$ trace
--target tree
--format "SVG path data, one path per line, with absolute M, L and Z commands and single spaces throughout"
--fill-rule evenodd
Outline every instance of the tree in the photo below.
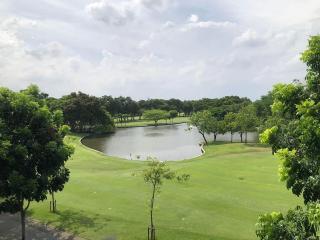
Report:
M 162 110 L 158 109 L 153 109 L 151 110 L 146 110 L 143 114 L 143 118 L 146 119 L 154 121 L 155 125 L 156 127 L 157 125 L 159 120 L 164 119 L 167 117 L 167 111 Z
M 52 210 L 52 212 L 56 212 L 57 208 L 56 202 L 54 194 L 55 192 L 62 191 L 66 182 L 68 182 L 69 178 L 70 172 L 65 166 L 61 166 L 56 173 L 50 176 L 48 180 L 48 190 L 51 196 L 50 210 Z
M 302 84 L 298 81 L 288 84 L 279 84 L 275 85 L 272 92 L 272 96 L 274 101 L 272 107 L 272 114 L 281 120 L 275 121 L 276 125 L 264 131 L 260 136 L 262 142 L 271 144 L 274 152 L 280 161 L 279 172 L 281 180 L 286 182 L 287 189 L 291 189 L 292 193 L 298 196 L 303 196 L 304 202 L 307 206 L 320 200 L 320 147 L 320 136 L 319 132 L 320 126 L 320 60 L 320 36 L 314 36 L 310 38 L 308 48 L 302 55 L 301 59 L 307 66 L 306 85 Z M 300 236 L 298 232 L 289 239 L 308 239 Z M 311 239 L 320 239 L 313 231 Z M 319 219 L 319 215 L 311 217 L 311 219 Z M 270 225 L 271 230 L 277 225 Z M 314 212 L 318 214 L 319 210 Z M 299 220 L 294 220 L 295 223 Z
M 255 105 L 250 104 L 252 105 L 248 105 L 242 108 L 238 114 L 236 116 L 236 122 L 237 128 L 239 131 L 241 139 L 241 142 L 243 142 L 243 133 L 245 133 L 245 143 L 247 143 L 247 135 L 248 131 L 253 131 L 257 130 L 255 129 L 258 125 L 258 119 L 256 115 L 256 110 L 254 106 Z
M 217 135 L 219 134 L 223 134 L 225 133 L 225 129 L 224 122 L 222 121 L 217 120 L 214 116 L 211 120 L 210 127 L 210 133 L 213 133 L 214 137 L 214 141 L 215 143 L 217 139 Z
M 176 173 L 169 168 L 165 162 L 160 162 L 154 159 L 151 159 L 151 160 L 148 164 L 149 167 L 143 171 L 143 176 L 146 183 L 151 185 L 152 192 L 150 200 L 150 225 L 148 229 L 148 240 L 154 240 L 156 239 L 156 235 L 154 221 L 154 213 L 153 215 L 156 194 L 160 192 L 161 187 L 163 184 L 164 180 L 170 180 L 177 179 L 179 183 L 180 182 L 184 182 L 189 180 L 190 179 L 190 175 L 186 174 L 182 174 L 181 176 L 176 176 Z
M 198 131 L 202 136 L 205 142 L 205 144 L 208 144 L 205 134 L 208 134 L 212 132 L 211 125 L 213 119 L 210 112 L 206 110 L 205 111 L 194 113 L 190 118 L 190 124 L 196 126 L 198 130 Z
M 268 94 L 263 96 L 258 100 L 257 100 L 253 103 L 256 109 L 257 117 L 263 122 L 265 122 L 272 114 L 271 106 L 273 103 L 272 92 L 268 92 Z
M 22 231 L 22 240 L 25 240 L 25 217 L 31 201 L 43 201 L 46 197 L 49 187 L 49 178 L 55 174 L 70 156 L 73 152 L 73 148 L 67 145 L 63 141 L 63 135 L 58 129 L 52 114 L 46 106 L 41 106 L 29 95 L 22 93 L 16 93 L 2 87 L 0 90 L 0 187 L 0 196 L 3 200 L 0 204 L 0 212 L 8 212 L 13 213 L 20 212 Z
M 232 112 L 230 112 L 225 115 L 224 120 L 225 130 L 230 132 L 231 139 L 230 140 L 232 143 L 233 141 L 233 137 L 234 133 L 238 130 L 237 118 L 237 114 Z
M 176 110 L 170 110 L 169 113 L 169 117 L 171 120 L 173 124 L 173 119 L 177 117 L 178 115 L 178 111 Z
M 107 112 L 105 107 L 102 103 L 97 97 L 91 96 L 81 92 L 77 93 L 72 93 L 69 95 L 62 97 L 61 102 L 64 118 L 66 123 L 70 126 L 72 131 L 81 132 L 95 132 L 99 133 L 112 131 L 114 127 L 113 121 L 109 113 Z
M 63 163 L 60 167 L 53 175 L 49 176 L 48 181 L 48 190 L 51 197 L 50 210 L 52 210 L 52 212 L 56 212 L 56 202 L 54 194 L 55 192 L 62 191 L 66 182 L 68 182 L 70 173 L 69 169 L 67 169 Z M 53 118 L 57 128 L 58 128 L 61 134 L 62 139 L 63 138 L 67 135 L 66 134 L 70 132 L 70 130 L 69 126 L 65 125 L 63 125 L 63 114 L 61 110 L 58 110 L 53 113 Z M 54 155 L 50 156 L 53 157 L 57 157 Z

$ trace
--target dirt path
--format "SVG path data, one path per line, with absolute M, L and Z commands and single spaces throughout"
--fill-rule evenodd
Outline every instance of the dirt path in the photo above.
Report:
M 60 231 L 50 226 L 46 226 L 35 221 L 28 219 L 26 225 L 26 239 L 29 240 L 84 240 L 74 236 L 65 232 Z M 18 214 L 11 215 L 9 214 L 0 214 L 0 240 L 19 240 L 21 237 L 21 232 L 20 219 Z

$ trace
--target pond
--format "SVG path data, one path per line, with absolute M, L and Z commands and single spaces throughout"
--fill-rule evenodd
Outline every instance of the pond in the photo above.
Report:
M 107 155 L 119 157 L 131 160 L 146 160 L 149 156 L 163 161 L 170 160 L 181 160 L 193 158 L 201 155 L 201 148 L 199 144 L 203 141 L 202 137 L 195 128 L 188 130 L 188 124 L 177 124 L 175 125 L 169 125 L 153 127 L 154 126 L 144 127 L 120 128 L 113 133 L 104 136 L 94 137 L 87 137 L 82 140 L 83 144 L 89 147 L 104 153 Z M 248 133 L 248 142 L 255 142 L 257 139 L 257 133 Z M 223 135 L 218 135 L 217 140 L 220 141 L 230 141 L 230 134 Z M 239 134 L 234 134 L 234 141 L 240 141 Z M 208 136 L 209 141 L 213 139 L 213 136 Z

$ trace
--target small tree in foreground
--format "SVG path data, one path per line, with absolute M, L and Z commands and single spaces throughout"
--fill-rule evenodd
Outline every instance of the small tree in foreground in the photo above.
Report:
M 150 225 L 148 228 L 148 240 L 154 240 L 156 239 L 156 235 L 154 221 L 154 215 L 153 215 L 155 199 L 156 193 L 159 193 L 164 180 L 172 180 L 176 178 L 179 182 L 189 181 L 190 175 L 186 174 L 177 177 L 175 172 L 171 170 L 170 169 L 166 164 L 165 162 L 160 162 L 154 159 L 151 159 L 151 160 L 148 164 L 149 167 L 143 171 L 143 176 L 146 183 L 150 184 L 152 188 L 152 192 L 150 202 Z
M 51 196 L 50 209 L 52 212 L 56 212 L 57 208 L 55 197 L 55 192 L 62 191 L 66 182 L 68 182 L 69 178 L 70 172 L 66 167 L 62 166 L 55 174 L 49 177 L 49 188 L 48 190 Z

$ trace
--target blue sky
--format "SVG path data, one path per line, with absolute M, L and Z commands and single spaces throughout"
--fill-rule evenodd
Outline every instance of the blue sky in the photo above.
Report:
M 38 84 L 42 90 L 56 97 L 67 94 L 72 91 L 81 91 L 95 95 L 131 96 L 135 99 L 158 98 L 167 98 L 196 99 L 204 97 L 219 97 L 227 95 L 236 95 L 245 96 L 255 99 L 266 93 L 276 82 L 289 82 L 295 79 L 303 80 L 305 73 L 305 66 L 299 61 L 300 53 L 306 48 L 308 36 L 320 33 L 320 0 L 243 0 L 239 1 L 229 0 L 46 0 L 1 0 L 0 5 L 0 85 L 17 90 L 24 88 L 31 83 Z

